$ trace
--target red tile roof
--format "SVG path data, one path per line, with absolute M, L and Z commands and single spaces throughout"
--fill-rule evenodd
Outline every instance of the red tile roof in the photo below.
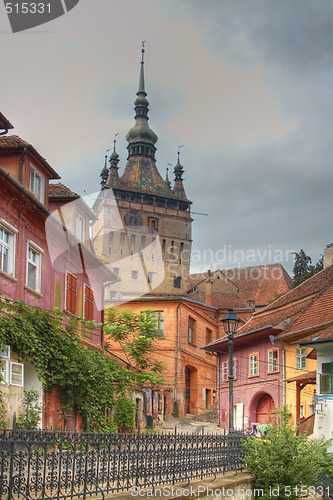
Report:
M 48 163 L 33 146 L 19 137 L 19 136 L 15 135 L 7 136 L 0 136 L 0 152 L 21 152 L 25 148 L 39 161 L 50 174 L 51 178 L 56 179 L 60 179 L 60 176 L 58 174 Z
M 333 325 L 332 325 L 304 338 L 300 343 L 301 344 L 306 345 L 319 343 L 331 341 L 333 342 Z
M 330 266 L 307 280 L 278 299 L 257 313 L 240 329 L 240 333 L 247 331 L 252 331 L 265 326 L 270 325 L 280 328 L 283 333 L 292 333 L 297 331 L 324 323 L 333 319 L 333 266 Z
M 49 186 L 49 197 L 52 198 L 68 198 L 75 199 L 80 198 L 80 195 L 72 191 L 66 186 L 59 182 L 60 183 L 51 183 Z
M 231 269 L 222 271 L 218 270 L 211 273 L 206 272 L 199 275 L 191 275 L 190 280 L 192 288 L 188 295 L 193 299 L 204 302 L 206 300 L 205 291 L 195 289 L 202 283 L 209 279 L 215 282 L 218 277 L 220 288 L 224 282 L 228 290 L 224 291 L 214 291 L 214 283 L 211 297 L 212 305 L 221 308 L 241 308 L 249 306 L 248 301 L 253 301 L 257 306 L 270 304 L 278 295 L 285 293 L 290 290 L 292 280 L 281 264 L 270 264 L 265 265 Z M 230 285 L 233 285 L 234 290 L 230 291 Z

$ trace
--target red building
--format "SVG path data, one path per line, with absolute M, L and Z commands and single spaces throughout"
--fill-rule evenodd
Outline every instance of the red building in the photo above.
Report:
M 114 279 L 113 274 L 98 260 L 84 235 L 89 235 L 89 221 L 93 216 L 90 210 L 78 196 L 62 185 L 50 186 L 49 181 L 60 178 L 56 172 L 32 145 L 16 136 L 3 135 L 0 140 L 0 290 L 5 297 L 15 300 L 22 300 L 29 305 L 51 310 L 57 307 L 69 316 L 81 317 L 101 323 L 103 318 L 103 283 Z M 2 373 L 6 382 L 0 384 L 5 397 L 8 420 L 10 422 L 14 412 L 19 413 L 21 409 L 23 390 L 35 389 L 39 392 L 43 410 L 41 427 L 59 426 L 58 414 L 59 404 L 57 393 L 46 398 L 34 367 L 25 361 L 19 362 L 16 353 L 8 346 L 1 351 L 2 360 Z M 82 338 L 85 344 L 97 349 L 103 349 L 103 333 L 100 326 Z M 74 221 L 71 227 L 66 227 L 58 215 L 63 212 L 65 203 L 70 204 L 76 199 L 76 203 L 69 208 L 67 220 Z M 10 123 L 1 115 L 0 127 L 6 129 L 10 128 Z M 67 427 L 75 426 L 75 415 L 69 415 Z M 58 232 L 46 231 L 53 225 L 57 228 Z M 52 217 L 50 209 L 57 210 Z M 58 259 L 54 259 L 55 248 Z M 68 216 L 72 213 L 72 219 Z

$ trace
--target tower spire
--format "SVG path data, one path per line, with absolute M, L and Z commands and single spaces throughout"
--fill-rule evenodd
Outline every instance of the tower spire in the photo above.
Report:
M 112 155 L 111 153 L 109 161 L 110 165 L 110 168 L 107 181 L 107 187 L 114 187 L 116 180 L 119 179 L 118 169 L 119 169 L 118 165 L 119 161 L 119 156 L 116 151 L 116 137 L 120 134 L 116 133 L 114 137 L 113 143 L 114 143 Z
M 142 44 L 139 83 L 139 87 L 136 100 L 134 101 L 135 109 L 135 126 L 131 128 L 126 137 L 128 144 L 127 148 L 129 153 L 129 158 L 132 156 L 144 156 L 149 157 L 155 160 L 155 153 L 156 149 L 155 144 L 158 139 L 157 135 L 151 130 L 148 124 L 148 119 L 149 103 L 146 97 L 147 95 L 145 90 L 144 71 L 144 61 L 145 47 L 144 49 L 145 40 Z

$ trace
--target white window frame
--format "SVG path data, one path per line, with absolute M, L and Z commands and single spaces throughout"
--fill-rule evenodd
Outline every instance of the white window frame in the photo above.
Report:
M 270 349 L 268 352 L 268 373 L 274 373 L 278 372 L 279 364 L 279 353 L 278 349 Z M 276 369 L 274 369 L 274 363 L 276 360 Z M 272 353 L 276 353 L 276 358 L 274 358 L 274 354 Z
M 305 370 L 306 368 L 306 349 L 305 347 L 301 347 L 296 349 L 296 369 L 299 370 Z
M 85 235 L 85 220 L 83 216 L 82 216 L 80 212 L 76 212 L 76 224 L 75 233 L 78 239 L 79 239 L 82 241 L 84 241 Z
M 29 239 L 27 245 L 27 254 L 26 277 L 26 286 L 30 289 L 37 292 L 37 293 L 41 293 L 41 285 L 42 255 L 45 251 Z M 36 267 L 36 287 L 34 288 L 30 286 L 28 282 L 29 274 L 29 265 Z M 29 256 L 29 249 L 36 253 L 37 258 L 37 262 L 34 262 Z
M 221 370 L 222 374 L 222 379 L 223 381 L 227 381 L 228 380 L 229 372 L 229 365 L 228 361 L 223 361 L 225 362 L 222 362 Z
M 254 353 L 249 356 L 249 375 L 250 377 L 259 375 L 259 355 L 258 353 Z
M 228 381 L 229 379 L 229 360 L 227 361 L 222 362 L 222 380 L 224 381 Z M 233 379 L 236 380 L 237 380 L 237 370 L 238 366 L 237 359 L 235 358 L 233 358 Z
M 0 360 L 1 365 L 0 368 L 0 372 L 2 376 L 1 382 L 0 383 L 9 385 L 9 377 L 10 363 L 9 359 L 7 359 L 3 357 L 1 357 Z
M 16 237 L 18 230 L 10 224 L 0 217 L 0 225 L 3 231 L 5 231 L 8 233 L 9 239 L 8 243 L 3 240 L 0 240 L 0 245 L 8 250 L 8 269 L 4 270 L 2 266 L 2 262 L 0 262 L 0 270 L 6 274 L 13 276 L 15 276 L 15 267 L 16 245 Z
M 21 363 L 14 362 L 10 362 L 10 376 L 9 380 L 10 384 L 11 385 L 19 387 L 23 387 L 24 385 L 24 365 Z M 14 383 L 13 380 L 13 369 L 14 367 L 18 367 L 20 368 L 21 382 L 19 383 Z
M 29 190 L 35 195 L 37 199 L 43 203 L 44 203 L 45 189 L 45 179 L 43 175 L 34 165 L 30 164 L 29 175 Z M 36 178 L 38 178 L 40 183 L 39 188 L 39 190 L 37 190 L 36 185 Z

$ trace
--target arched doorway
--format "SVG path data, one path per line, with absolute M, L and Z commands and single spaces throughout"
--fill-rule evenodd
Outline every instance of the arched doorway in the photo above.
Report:
M 270 423 L 272 419 L 272 413 L 275 409 L 275 404 L 273 398 L 268 394 L 264 394 L 261 398 L 258 403 L 256 411 L 256 422 L 260 424 L 263 424 Z
M 197 407 L 197 370 L 194 366 L 187 365 L 185 368 L 185 414 L 195 414 L 198 412 Z

